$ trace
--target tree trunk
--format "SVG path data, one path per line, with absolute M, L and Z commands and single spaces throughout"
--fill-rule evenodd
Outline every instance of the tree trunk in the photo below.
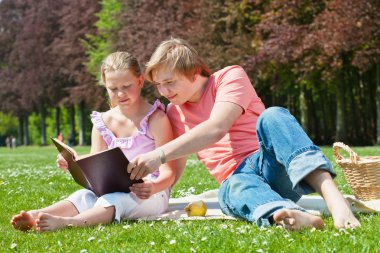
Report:
M 41 145 L 44 146 L 46 145 L 46 111 L 45 107 L 42 106 L 40 110 L 40 127 L 41 141 Z
M 306 96 L 304 88 L 301 88 L 300 93 L 300 102 L 301 124 L 304 130 L 308 135 L 309 133 L 309 118 L 307 102 Z
M 339 80 L 338 78 L 337 89 L 337 98 L 336 125 L 336 140 L 339 141 L 346 141 L 346 129 L 345 120 L 346 122 L 345 115 L 345 97 L 344 86 L 345 88 L 344 81 L 343 83 L 344 78 L 340 78 Z
M 84 108 L 85 110 L 85 105 L 84 101 L 81 101 L 79 105 L 79 145 L 84 146 L 82 145 L 86 145 L 85 136 L 85 118 L 84 113 L 85 115 Z
M 24 127 L 23 125 L 24 129 L 24 145 L 28 146 L 29 144 L 29 125 L 28 123 L 29 115 L 26 115 L 24 119 Z
M 380 63 L 379 61 L 376 65 L 376 104 L 376 143 L 378 145 L 380 145 Z
M 58 136 L 61 131 L 60 130 L 60 108 L 61 107 L 57 106 L 55 112 L 55 136 Z
M 20 145 L 23 145 L 24 144 L 23 139 L 24 141 L 24 128 L 23 130 L 24 124 L 24 118 L 23 116 L 19 116 L 18 118 L 19 122 L 19 135 Z
M 75 109 L 74 105 L 71 105 L 69 108 L 69 118 L 70 130 L 69 137 L 68 141 L 71 146 L 74 146 L 75 144 L 75 138 L 76 134 L 75 129 Z
M 363 140 L 365 143 L 365 135 L 362 135 L 361 131 L 364 126 L 362 120 L 363 119 L 357 115 L 365 115 L 362 108 L 366 105 L 360 102 L 361 82 L 360 78 L 357 72 L 349 68 L 345 71 L 344 80 L 344 91 L 345 103 L 344 108 L 349 108 L 349 110 L 345 110 L 345 124 L 346 128 L 345 133 L 347 137 L 352 145 L 363 145 Z

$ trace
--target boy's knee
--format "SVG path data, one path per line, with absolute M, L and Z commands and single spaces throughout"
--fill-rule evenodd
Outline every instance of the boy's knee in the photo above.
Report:
M 229 195 L 237 195 L 234 197 L 240 197 L 241 194 L 246 190 L 253 187 L 257 184 L 259 179 L 250 175 L 244 174 L 243 173 L 239 174 L 231 175 L 228 182 L 228 187 L 227 187 Z
M 267 120 L 273 120 L 278 119 L 279 116 L 286 114 L 290 113 L 289 112 L 288 110 L 282 107 L 270 107 L 266 109 L 260 114 L 258 121 Z
M 282 107 L 270 107 L 266 109 L 260 114 L 260 115 L 257 121 L 257 126 L 258 128 L 263 125 L 267 124 L 269 121 L 270 125 L 272 122 L 281 121 L 286 117 L 292 116 L 291 115 L 287 109 Z

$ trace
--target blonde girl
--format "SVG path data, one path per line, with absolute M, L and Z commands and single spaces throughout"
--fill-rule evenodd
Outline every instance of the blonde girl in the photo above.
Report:
M 158 100 L 152 105 L 145 101 L 140 95 L 144 80 L 137 58 L 126 52 L 115 52 L 106 57 L 101 66 L 101 80 L 107 91 L 110 99 L 111 109 L 103 113 L 97 112 L 92 112 L 91 119 L 93 123 L 91 153 L 95 153 L 118 146 L 122 149 L 127 158 L 131 160 L 139 154 L 154 150 L 172 139 L 172 131 L 170 123 L 164 111 L 164 107 Z M 130 188 L 132 193 L 115 192 L 98 197 L 92 192 L 86 189 L 82 189 L 75 192 L 66 199 L 39 210 L 23 211 L 13 217 L 11 223 L 14 228 L 25 231 L 31 229 L 39 231 L 52 231 L 71 226 L 83 227 L 109 223 L 113 221 L 119 221 L 123 219 L 131 219 L 163 213 L 168 208 L 169 190 L 175 179 L 175 171 L 171 163 L 164 164 L 144 178 L 144 183 L 135 184 Z M 67 171 L 67 162 L 58 154 L 57 161 L 57 167 Z M 158 155 L 161 150 L 157 149 Z

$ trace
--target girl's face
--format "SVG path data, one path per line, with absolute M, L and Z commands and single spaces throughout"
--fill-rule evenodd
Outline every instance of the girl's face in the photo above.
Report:
M 142 76 L 138 77 L 133 74 L 133 72 L 127 69 L 128 70 L 119 70 L 105 73 L 105 86 L 111 100 L 112 104 L 117 105 L 121 107 L 129 106 L 133 104 L 140 99 L 140 94 L 144 81 L 144 77 Z

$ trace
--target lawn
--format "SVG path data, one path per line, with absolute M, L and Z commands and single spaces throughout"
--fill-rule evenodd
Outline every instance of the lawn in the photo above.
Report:
M 12 215 L 22 210 L 36 209 L 50 204 L 64 198 L 69 194 L 80 188 L 69 176 L 55 168 L 56 149 L 51 147 L 21 147 L 14 150 L 0 148 L 0 252 L 149 252 L 372 252 L 380 252 L 378 244 L 380 231 L 380 215 L 359 214 L 359 218 L 363 226 L 355 230 L 338 230 L 334 228 L 330 217 L 325 217 L 326 228 L 320 231 L 312 230 L 304 230 L 300 232 L 288 232 L 276 227 L 260 228 L 252 224 L 242 221 L 220 220 L 198 221 L 127 221 L 119 224 L 101 225 L 91 228 L 73 228 L 47 233 L 30 232 L 26 233 L 15 230 L 9 224 Z M 172 196 L 177 197 L 193 194 L 198 194 L 206 190 L 217 188 L 217 183 L 210 177 L 205 169 L 196 160 L 191 159 L 180 182 L 174 187 Z M 349 188 L 339 167 L 333 162 L 335 168 L 338 174 L 336 181 L 343 192 L 347 194 L 351 193 Z M 353 148 L 360 155 L 379 155 L 379 147 Z M 322 149 L 328 157 L 333 160 L 331 146 Z M 77 147 L 79 154 L 88 153 L 88 147 Z

